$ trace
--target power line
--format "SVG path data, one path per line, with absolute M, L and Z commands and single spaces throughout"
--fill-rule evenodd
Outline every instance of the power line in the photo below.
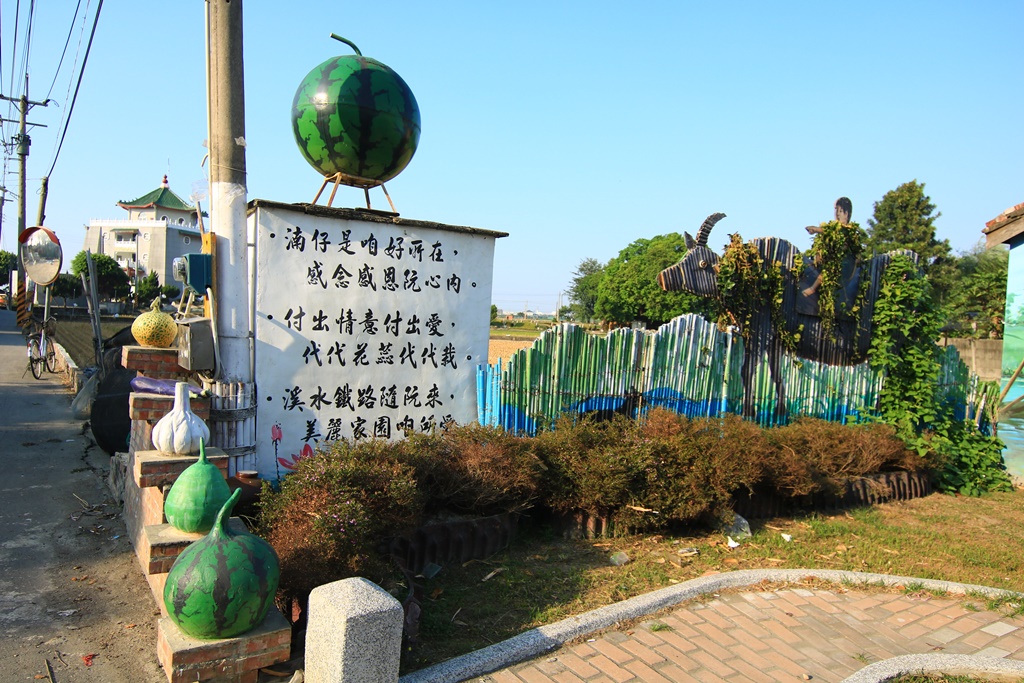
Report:
M 78 0 L 65 45 L 57 67 L 55 71 L 54 77 L 46 97 L 45 99 L 49 99 L 54 87 L 60 71 L 70 43 L 78 16 L 81 5 L 81 0 Z
M 23 74 L 27 75 L 31 51 L 31 46 L 34 21 L 35 0 L 30 0 L 29 7 L 29 13 L 26 28 L 26 35 L 19 74 Z M 28 95 L 27 91 L 22 91 L 22 95 Z
M 71 117 L 77 98 L 95 34 L 99 18 L 103 3 L 103 0 L 99 0 L 91 31 L 90 36 L 86 49 L 75 90 L 74 95 L 68 108 L 68 113 L 55 156 L 49 172 L 45 175 L 48 177 L 52 175 L 68 129 L 70 124 Z
M 14 30 L 12 52 L 11 74 L 9 90 L 14 95 L 14 75 L 15 71 L 14 56 L 16 53 L 18 41 L 18 34 L 20 15 L 20 0 L 17 0 L 16 5 Z
M 2 65 L 3 61 L 3 35 L 2 8 L 0 8 L 0 83 L 2 83 L 2 79 L 3 69 Z M 7 158 L 6 154 L 7 146 L 7 137 L 3 125 L 0 123 L 0 139 L 4 147 L 4 176 L 6 176 L 6 164 Z M 2 221 L 2 214 L 0 214 L 0 221 Z M 12 53 L 12 63 L 13 61 L 13 51 Z M 10 110 L 9 108 L 8 118 L 10 118 L 9 114 Z M 2 210 L 2 205 L 0 205 L 0 210 Z
M 77 70 L 86 25 L 90 2 L 87 0 L 85 9 L 82 15 L 82 21 L 74 62 L 68 82 L 67 92 L 63 101 L 66 105 L 70 100 L 72 86 L 76 80 L 74 75 Z M 65 106 L 62 110 L 58 129 L 62 129 L 65 124 L 66 119 L 69 114 L 68 110 Z M 55 136 L 53 149 L 54 151 L 54 158 L 56 158 L 58 140 Z
M 18 40 L 18 35 L 20 20 L 20 0 L 17 0 L 16 5 L 14 25 L 14 31 L 11 50 L 11 64 L 10 83 L 8 91 L 13 97 L 15 94 L 14 82 L 15 70 L 15 56 L 17 52 Z M 13 120 L 13 102 L 8 101 L 8 109 L 7 118 Z M 5 156 L 7 151 L 5 147 Z

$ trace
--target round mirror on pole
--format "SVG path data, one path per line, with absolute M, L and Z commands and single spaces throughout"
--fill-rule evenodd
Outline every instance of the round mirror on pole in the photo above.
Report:
M 62 265 L 62 250 L 58 237 L 50 230 L 41 226 L 27 228 L 19 236 L 22 259 L 26 275 L 34 282 L 43 287 L 54 282 L 60 273 Z

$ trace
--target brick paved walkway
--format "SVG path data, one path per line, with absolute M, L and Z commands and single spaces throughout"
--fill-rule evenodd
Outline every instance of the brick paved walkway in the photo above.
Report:
M 787 588 L 769 592 L 746 590 L 713 597 L 710 601 L 677 607 L 654 617 L 645 618 L 627 630 L 613 630 L 564 647 L 542 657 L 473 680 L 501 683 L 617 683 L 821 681 L 839 682 L 871 663 L 905 654 L 964 654 L 1024 660 L 1024 619 L 986 610 L 984 599 L 935 597 L 923 592 L 919 594 Z

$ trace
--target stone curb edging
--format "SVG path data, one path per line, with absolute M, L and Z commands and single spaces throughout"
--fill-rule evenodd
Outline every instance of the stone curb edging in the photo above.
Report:
M 619 622 L 639 618 L 695 598 L 727 588 L 745 587 L 764 582 L 798 582 L 808 578 L 815 578 L 834 583 L 868 587 L 918 585 L 925 589 L 942 591 L 956 595 L 978 594 L 990 598 L 1024 596 L 1020 593 L 996 588 L 929 579 L 835 570 L 791 569 L 767 569 L 763 570 L 744 570 L 701 577 L 661 589 L 528 631 L 496 644 L 401 677 L 399 683 L 456 683 L 510 666 L 544 654 L 572 640 L 610 627 Z M 857 679 L 857 683 L 886 680 L 882 678 Z M 962 656 L 970 660 L 988 660 L 996 658 Z
M 1011 676 L 1015 679 L 1024 675 L 1024 662 L 995 657 L 951 654 L 919 654 L 900 656 L 873 663 L 845 679 L 840 683 L 881 683 L 901 675 L 930 673 L 956 675 L 990 675 Z
M 76 394 L 81 389 L 83 373 L 67 351 L 61 344 L 54 342 L 53 345 L 56 353 L 60 359 L 59 366 L 64 377 L 64 384 L 68 386 L 72 392 Z

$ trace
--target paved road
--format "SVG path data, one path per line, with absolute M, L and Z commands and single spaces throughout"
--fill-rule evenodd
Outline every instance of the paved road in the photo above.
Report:
M 126 538 L 118 506 L 110 499 L 102 478 L 110 459 L 84 436 L 84 424 L 71 418 L 69 395 L 56 376 L 46 374 L 36 381 L 28 371 L 23 337 L 15 324 L 15 312 L 0 310 L 0 523 L 0 682 L 34 680 L 37 675 L 47 675 L 45 659 L 50 661 L 56 682 L 87 681 L 147 683 L 165 680 L 155 657 L 154 605 Z

